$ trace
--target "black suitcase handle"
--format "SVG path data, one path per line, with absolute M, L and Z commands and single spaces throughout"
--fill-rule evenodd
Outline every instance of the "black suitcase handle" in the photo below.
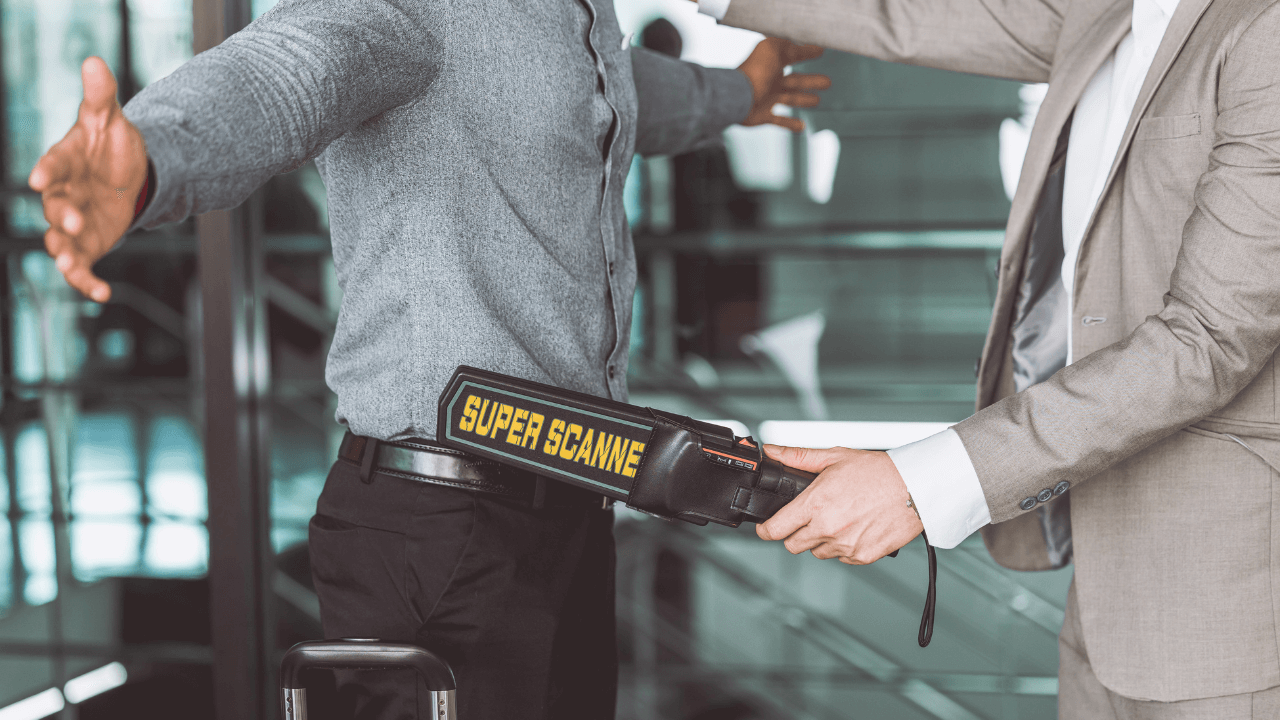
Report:
M 413 668 L 421 675 L 432 695 L 431 700 L 434 713 L 430 720 L 457 720 L 455 695 L 456 683 L 452 670 L 447 663 L 434 654 L 418 646 L 383 642 L 375 639 L 344 639 L 338 640 L 309 641 L 296 644 L 286 652 L 282 660 L 280 673 L 282 709 L 284 720 L 307 720 L 306 693 L 301 676 L 304 670 L 316 668 L 369 670 L 391 668 Z

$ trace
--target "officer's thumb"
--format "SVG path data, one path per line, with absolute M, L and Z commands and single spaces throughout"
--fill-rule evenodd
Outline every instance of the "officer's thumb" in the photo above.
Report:
M 780 446 L 776 445 L 766 444 L 763 449 L 767 456 L 787 466 L 808 472 L 819 473 L 839 460 L 837 448 L 819 449 Z

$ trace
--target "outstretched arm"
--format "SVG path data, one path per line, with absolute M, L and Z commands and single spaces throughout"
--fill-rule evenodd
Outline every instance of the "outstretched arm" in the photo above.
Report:
M 702 10 L 729 25 L 883 60 L 1032 82 L 1047 82 L 1068 0 L 820 0 L 696 0 Z
M 116 84 L 104 62 L 91 57 L 82 68 L 86 95 L 76 125 L 35 165 L 29 185 L 42 194 L 47 221 L 46 246 L 70 284 L 94 300 L 106 301 L 110 287 L 92 273 L 92 266 L 134 225 L 151 226 L 238 204 L 271 176 L 291 170 L 320 153 L 333 140 L 364 121 L 418 97 L 435 77 L 436 39 L 415 11 L 390 0 L 285 0 L 272 11 L 219 46 L 194 58 L 169 76 L 147 87 L 122 110 L 115 98 Z M 152 202 L 134 224 L 134 203 L 146 177 L 148 158 L 154 166 L 156 183 Z

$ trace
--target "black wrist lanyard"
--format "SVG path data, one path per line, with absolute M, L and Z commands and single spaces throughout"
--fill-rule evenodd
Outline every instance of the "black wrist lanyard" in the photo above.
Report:
M 928 646 L 932 636 L 934 624 L 936 604 L 937 561 L 935 548 L 928 541 L 927 534 L 922 531 L 921 535 L 924 540 L 927 549 L 928 563 L 928 588 L 918 636 L 919 646 L 923 648 Z

